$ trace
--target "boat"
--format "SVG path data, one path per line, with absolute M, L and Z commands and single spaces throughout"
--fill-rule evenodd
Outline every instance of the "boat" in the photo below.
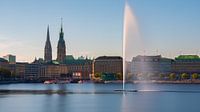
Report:
M 71 82 L 68 80 L 48 80 L 43 82 L 45 83 L 43 84 L 66 84 Z
M 55 82 L 57 83 L 55 84 L 66 84 L 71 82 L 68 80 L 59 80 Z
M 45 83 L 43 84 L 55 84 L 56 81 L 54 80 L 48 80 L 43 82 Z

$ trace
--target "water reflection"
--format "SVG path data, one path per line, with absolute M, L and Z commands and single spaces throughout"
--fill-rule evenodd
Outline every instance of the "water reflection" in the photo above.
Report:
M 121 112 L 128 112 L 127 109 L 128 104 L 127 101 L 126 93 L 125 92 L 122 96 L 121 105 Z
M 83 93 L 49 94 L 8 94 L 0 95 L 0 112 L 67 112 L 127 112 L 167 112 L 171 111 L 180 112 L 197 112 L 200 110 L 200 106 L 195 106 L 200 103 L 200 92 L 164 92 L 147 92 L 130 92 L 132 93 L 127 92 L 124 94 L 121 92 L 114 92 L 113 90 L 120 88 L 123 85 L 113 84 L 83 84 L 53 85 L 48 85 L 40 84 L 36 85 L 32 84 L 22 84 L 18 85 L 10 85 L 8 89 L 17 88 L 23 90 L 32 88 L 38 90 L 44 90 L 49 89 L 54 90 L 75 91 L 80 91 Z M 172 90 L 181 91 L 185 90 L 190 91 L 196 91 L 200 90 L 200 85 L 186 85 L 182 84 L 178 85 L 168 84 L 149 84 L 144 86 L 150 89 L 163 90 Z M 127 88 L 135 89 L 142 88 L 142 84 L 127 84 Z M 2 88 L 6 89 L 5 86 L 0 85 L 0 89 Z M 88 93 L 84 92 L 88 91 Z

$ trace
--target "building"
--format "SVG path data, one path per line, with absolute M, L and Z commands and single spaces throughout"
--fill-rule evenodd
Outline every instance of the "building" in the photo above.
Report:
M 45 45 L 44 54 L 44 58 L 45 62 L 53 61 L 52 60 L 52 49 L 50 40 L 49 27 L 48 25 L 47 32 L 47 37 Z
M 99 56 L 101 57 L 97 57 L 94 61 L 94 74 L 99 73 L 118 73 L 122 74 L 123 72 L 123 62 L 122 57 L 118 56 Z
M 89 80 L 91 76 L 92 72 L 92 60 L 87 58 L 82 58 L 82 57 L 77 59 L 73 59 L 75 58 L 71 55 L 67 55 L 65 60 L 64 64 L 67 65 L 69 74 L 71 74 L 74 79 L 76 79 Z
M 41 78 L 40 77 L 40 72 L 41 64 L 33 63 L 29 63 L 31 64 L 26 64 L 25 67 L 25 78 L 29 80 L 33 80 Z
M 0 68 L 4 68 L 7 69 L 7 67 L 9 64 L 8 60 L 4 59 L 5 58 L 0 58 Z
M 179 74 L 184 73 L 192 74 L 193 73 L 200 73 L 200 57 L 197 55 L 181 55 L 177 57 L 176 57 L 172 64 L 172 72 Z
M 0 58 L 0 68 L 3 68 L 9 70 L 11 72 L 12 76 L 15 76 L 17 78 L 24 79 L 25 75 L 25 65 L 29 64 L 28 63 L 16 62 L 15 64 L 11 63 L 8 63 L 8 61 L 2 58 Z
M 5 56 L 2 57 L 5 59 L 11 64 L 15 64 L 16 62 L 16 56 L 14 55 L 9 54 Z
M 53 63 L 49 64 L 44 64 L 41 66 L 40 73 L 40 79 L 48 80 L 49 79 L 59 79 L 66 78 L 61 76 L 67 75 L 68 71 L 68 69 L 66 65 L 61 65 Z
M 64 62 L 66 55 L 66 48 L 65 44 L 64 35 L 62 24 L 61 25 L 61 30 L 59 35 L 59 39 L 57 47 L 57 61 L 60 63 L 64 63 Z
M 23 62 L 17 62 L 15 65 L 15 76 L 20 78 L 23 79 L 25 78 L 25 66 L 29 63 Z
M 135 75 L 142 74 L 164 74 L 169 73 L 171 72 L 172 60 L 173 59 L 164 58 L 160 56 L 162 55 L 152 56 L 142 56 L 138 55 L 140 56 L 133 57 L 131 67 L 131 73 Z
M 16 78 L 20 79 L 24 79 L 25 77 L 25 66 L 29 63 L 23 62 L 17 62 L 14 64 L 9 64 L 7 67 L 10 72 L 11 72 L 12 76 L 14 76 Z

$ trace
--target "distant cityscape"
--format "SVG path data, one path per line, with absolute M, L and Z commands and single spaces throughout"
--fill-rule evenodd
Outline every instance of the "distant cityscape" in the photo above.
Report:
M 61 22 L 61 27 L 59 36 L 59 40 L 57 46 L 57 56 L 56 60 L 52 59 L 52 49 L 49 29 L 49 25 L 47 28 L 47 34 L 46 41 L 44 49 L 44 58 L 36 58 L 32 63 L 24 62 L 16 62 L 16 55 L 9 54 L 0 59 L 0 80 L 3 81 L 39 82 L 43 82 L 47 80 L 67 80 L 72 82 L 85 81 L 103 82 L 106 81 L 121 81 L 123 76 L 123 58 L 119 56 L 100 56 L 94 59 L 90 59 L 82 56 L 76 59 L 71 55 L 66 55 L 66 48 L 62 23 Z M 131 62 L 126 62 L 126 73 L 125 73 L 127 81 L 138 80 L 173 80 L 173 81 L 177 80 L 198 79 L 200 76 L 200 59 L 198 55 L 181 55 L 173 59 L 163 57 L 160 55 L 152 56 L 138 55 L 140 56 L 133 57 Z

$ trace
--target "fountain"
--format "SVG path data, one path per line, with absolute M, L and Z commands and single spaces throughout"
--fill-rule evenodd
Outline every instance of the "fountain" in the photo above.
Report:
M 130 6 L 127 0 L 126 0 L 124 9 L 124 13 L 123 28 L 123 91 L 125 90 L 126 74 L 127 74 L 126 71 L 126 61 L 127 61 L 131 60 L 134 55 L 135 54 L 137 53 L 135 52 L 143 51 L 139 48 L 142 48 L 141 40 L 139 39 L 141 39 L 139 33 L 139 29 L 137 24 L 136 17 L 134 15 L 133 11 Z

